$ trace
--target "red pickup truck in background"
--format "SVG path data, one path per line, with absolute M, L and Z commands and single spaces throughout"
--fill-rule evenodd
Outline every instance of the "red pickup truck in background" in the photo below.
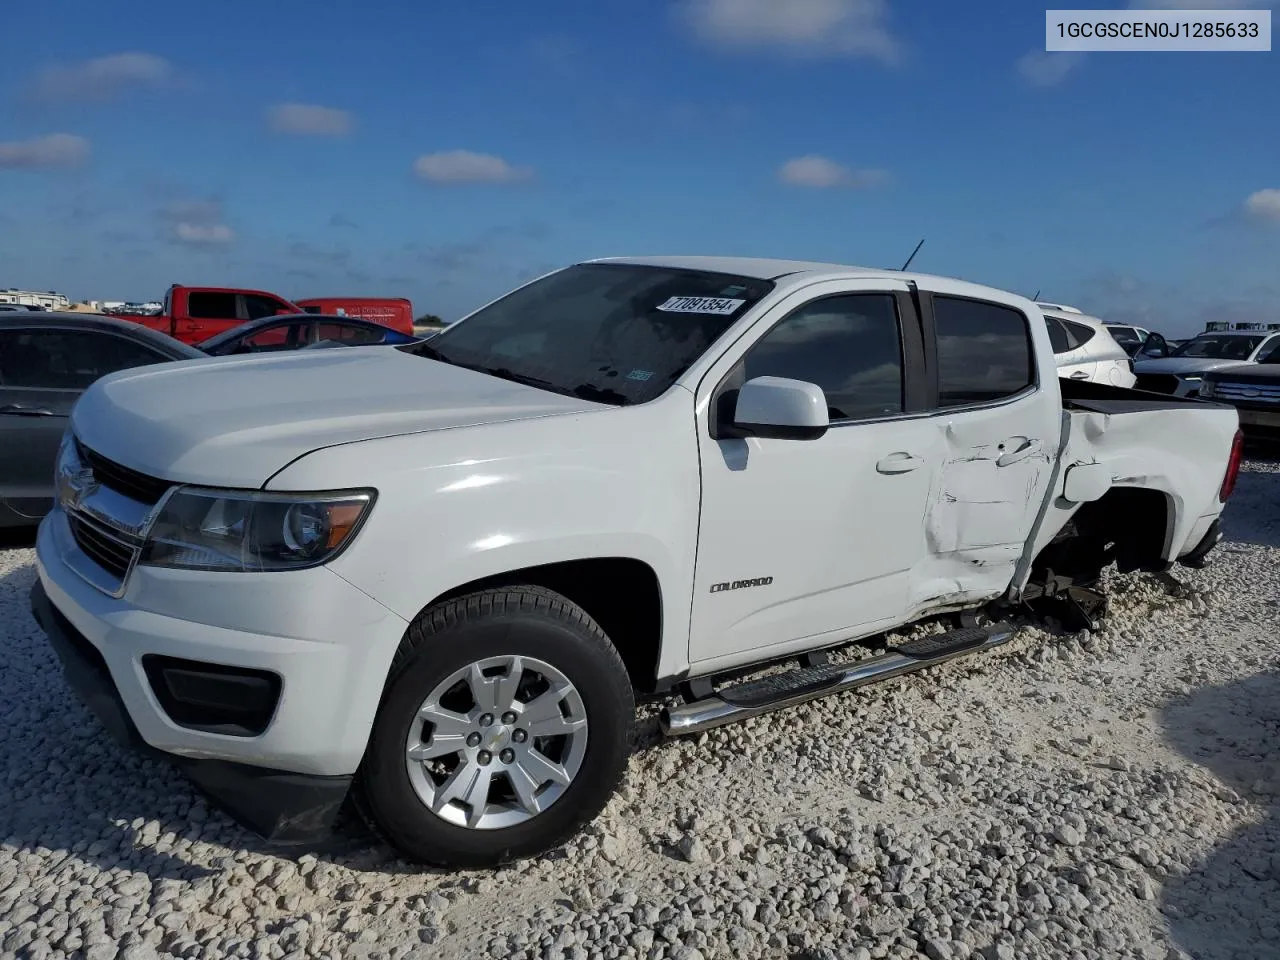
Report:
M 371 320 L 408 334 L 413 335 L 412 304 L 403 298 L 321 298 L 291 301 L 270 292 L 240 288 L 192 287 L 175 284 L 166 292 L 162 313 L 153 316 L 129 315 L 123 317 L 190 344 L 196 344 L 228 329 L 266 316 L 311 313 L 333 313 Z

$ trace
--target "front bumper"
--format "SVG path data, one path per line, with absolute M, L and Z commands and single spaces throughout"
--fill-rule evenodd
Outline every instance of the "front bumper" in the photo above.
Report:
M 72 688 L 115 737 L 176 761 L 195 782 L 249 827 L 281 843 L 308 832 L 334 812 L 362 758 L 389 666 L 408 624 L 326 567 L 283 573 L 216 573 L 137 567 L 122 598 L 111 597 L 84 580 L 66 561 L 78 559 L 65 514 L 55 508 L 40 525 L 36 555 L 38 582 L 32 596 L 32 609 L 59 655 Z M 226 707 L 238 684 L 260 706 L 264 696 L 268 706 L 240 724 L 210 714 L 200 704 Z M 187 698 L 188 710 L 175 709 L 174 689 Z M 253 677 L 270 679 L 268 690 L 253 686 Z
M 128 712 L 102 655 L 51 603 L 40 579 L 31 588 L 30 599 L 33 615 L 47 635 L 69 685 L 114 739 L 126 747 L 174 762 L 190 780 L 236 820 L 274 844 L 309 844 L 328 835 L 350 788 L 352 776 L 311 776 L 221 760 L 184 758 L 153 748 L 143 739 Z

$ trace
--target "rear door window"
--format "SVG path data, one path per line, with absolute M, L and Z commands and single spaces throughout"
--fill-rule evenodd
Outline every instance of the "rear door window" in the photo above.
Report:
M 230 320 L 237 319 L 237 294 L 209 291 L 193 291 L 188 294 L 188 315 L 194 319 L 207 319 Z
M 1062 354 L 1068 352 L 1073 348 L 1066 329 L 1061 321 L 1054 317 L 1044 316 L 1049 335 L 1052 348 L 1055 354 Z
M 938 295 L 932 297 L 936 341 L 940 407 L 954 407 L 997 401 L 1019 394 L 1035 384 L 1035 361 L 1027 318 L 1015 309 L 990 302 Z
M 339 342 L 349 345 L 375 344 L 381 342 L 384 336 L 383 331 L 337 322 L 319 322 L 316 340 Z

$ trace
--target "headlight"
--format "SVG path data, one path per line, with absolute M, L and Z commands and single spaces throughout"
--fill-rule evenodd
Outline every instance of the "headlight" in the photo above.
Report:
M 296 569 L 319 565 L 335 557 L 352 538 L 372 507 L 375 491 L 361 490 L 308 494 L 227 491 L 181 487 L 168 497 L 150 528 L 139 563 L 155 566 L 240 572 Z

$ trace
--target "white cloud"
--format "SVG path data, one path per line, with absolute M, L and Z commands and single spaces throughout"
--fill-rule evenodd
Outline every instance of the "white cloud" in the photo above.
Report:
M 234 231 L 225 224 L 212 224 L 208 225 L 179 222 L 174 225 L 173 238 L 182 243 L 195 246 L 219 246 L 227 244 L 233 241 L 235 237 Z
M 215 247 L 227 245 L 235 240 L 235 232 L 223 222 L 222 204 L 217 199 L 204 200 L 179 200 L 162 207 L 158 212 L 160 219 L 168 223 L 168 237 L 175 242 L 194 247 Z
M 286 103 L 273 106 L 267 112 L 268 124 L 274 132 L 307 136 L 343 136 L 351 132 L 354 126 L 353 116 L 347 111 L 318 105 Z
M 451 150 L 421 156 L 415 161 L 413 169 L 418 177 L 435 183 L 507 183 L 528 180 L 534 174 L 530 168 L 514 166 L 500 157 L 463 150 Z
M 164 58 L 153 54 L 140 52 L 126 52 L 75 63 L 48 67 L 37 76 L 31 91 L 34 98 L 48 100 L 108 100 L 129 86 L 159 86 L 170 80 L 173 74 L 172 65 Z
M 887 21 L 888 7 L 886 0 L 683 0 L 680 11 L 685 21 L 700 39 L 723 46 L 742 49 L 772 47 L 799 55 L 865 57 L 888 63 L 895 63 L 901 55 L 900 44 L 890 31 Z
M 796 186 L 819 189 L 842 188 L 867 188 L 880 185 L 890 178 L 886 171 L 874 169 L 854 169 L 817 154 L 790 159 L 778 169 L 778 178 L 784 183 Z
M 79 166 L 87 161 L 89 153 L 89 142 L 83 137 L 63 133 L 44 136 L 22 141 L 0 142 L 0 168 L 29 169 L 69 168 Z
M 1077 52 L 1052 52 L 1032 50 L 1019 59 L 1017 66 L 1019 72 L 1025 81 L 1035 86 L 1042 87 L 1054 86 L 1064 81 L 1084 60 L 1084 54 Z
M 1280 222 L 1280 189 L 1268 188 L 1257 191 L 1246 199 L 1244 206 L 1247 214 L 1257 219 Z

